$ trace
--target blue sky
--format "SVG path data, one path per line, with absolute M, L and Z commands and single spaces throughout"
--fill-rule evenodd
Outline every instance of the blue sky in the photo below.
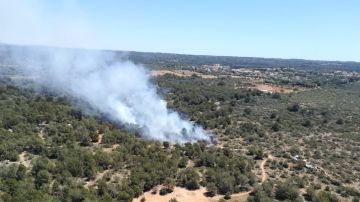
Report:
M 78 19 L 77 24 L 71 27 L 85 27 L 87 31 L 80 30 L 70 41 L 64 42 L 60 40 L 33 40 L 36 44 L 110 49 L 199 54 L 244 56 L 265 57 L 360 61 L 360 1 L 354 0 L 303 0 L 299 1 L 279 0 L 218 1 L 162 0 L 131 0 L 126 1 L 114 0 L 92 1 L 85 0 L 71 1 L 32 0 L 32 5 L 36 5 L 36 12 L 40 12 L 39 18 L 45 18 L 47 30 L 43 32 L 51 34 L 51 30 L 62 24 L 71 24 L 73 19 Z M 10 34 L 2 39 L 0 34 L 0 42 L 9 42 L 31 44 L 31 39 L 18 40 Z M 63 18 L 67 19 L 56 21 L 51 20 Z M 63 30 L 58 30 L 57 34 L 62 34 Z

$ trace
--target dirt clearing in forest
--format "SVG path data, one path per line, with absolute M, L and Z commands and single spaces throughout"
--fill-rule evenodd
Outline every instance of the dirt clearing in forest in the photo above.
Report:
M 205 79 L 213 79 L 218 78 L 217 76 L 213 75 L 208 75 L 193 71 L 187 70 L 155 70 L 151 71 L 151 76 L 157 77 L 158 76 L 164 76 L 165 74 L 169 74 L 181 77 L 189 77 L 193 75 L 195 75 Z

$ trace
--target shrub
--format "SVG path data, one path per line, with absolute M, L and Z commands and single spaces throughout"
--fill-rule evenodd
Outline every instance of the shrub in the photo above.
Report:
M 230 193 L 226 193 L 224 197 L 224 199 L 228 200 L 231 199 L 231 194 Z
M 288 107 L 288 111 L 293 112 L 298 112 L 300 108 L 300 105 L 297 103 L 295 103 L 293 104 Z
M 184 187 L 190 190 L 194 190 L 199 188 L 199 183 L 198 183 L 200 178 L 199 173 L 198 175 L 197 171 L 192 168 L 186 168 L 186 169 L 180 172 L 178 176 L 177 181 L 178 186 Z
M 215 184 L 216 183 L 208 183 L 206 187 L 207 193 L 206 191 L 206 195 L 210 197 L 215 196 L 217 192 L 217 188 Z
M 298 191 L 295 187 L 295 186 L 289 183 L 284 183 L 280 184 L 276 187 L 275 198 L 279 200 L 295 200 L 298 196 L 299 195 Z

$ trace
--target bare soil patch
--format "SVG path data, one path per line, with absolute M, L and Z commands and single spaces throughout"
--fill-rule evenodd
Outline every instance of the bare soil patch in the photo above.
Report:
M 247 86 L 245 86 L 245 88 L 254 89 L 261 91 L 265 93 L 289 93 L 297 91 L 303 91 L 306 89 L 298 87 L 284 86 L 271 84 L 263 83 L 262 81 L 258 80 L 248 80 Z M 239 87 L 235 86 L 235 88 L 244 88 L 244 85 L 243 87 Z
M 103 151 L 109 153 L 113 152 L 116 148 L 120 146 L 119 144 L 112 144 L 114 145 L 110 145 L 112 146 L 108 148 L 103 148 Z
M 30 168 L 31 166 L 31 159 L 28 158 L 28 155 L 26 151 L 23 151 L 19 156 L 19 160 L 17 161 L 18 163 L 23 165 L 27 168 Z
M 175 187 L 173 192 L 163 196 L 159 195 L 159 193 L 155 194 L 152 194 L 151 191 L 146 193 L 139 197 L 133 200 L 133 202 L 140 202 L 140 201 L 144 196 L 146 201 L 147 202 L 168 202 L 171 198 L 176 198 L 177 201 L 182 202 L 188 202 L 192 201 L 201 202 L 210 202 L 215 201 L 210 198 L 206 197 L 204 194 L 207 190 L 203 187 L 197 190 L 191 191 L 184 188 L 179 187 Z M 158 190 L 160 190 L 160 187 L 158 187 Z
M 218 78 L 217 76 L 213 75 L 208 75 L 193 71 L 187 70 L 155 70 L 151 71 L 151 76 L 157 77 L 158 76 L 164 76 L 165 74 L 169 74 L 181 77 L 189 77 L 193 75 L 195 75 L 205 79 L 213 79 Z
M 98 145 L 102 144 L 103 140 L 103 138 L 104 134 L 98 134 L 97 142 L 92 143 L 95 145 Z
M 85 187 L 87 188 L 91 186 L 94 186 L 98 180 L 102 179 L 106 173 L 110 171 L 111 170 L 106 170 L 102 172 L 98 172 L 95 177 L 95 179 L 91 180 L 86 182 L 84 186 Z
M 294 91 L 294 89 L 284 87 L 280 86 L 270 85 L 268 84 L 256 83 L 254 88 L 263 92 L 278 93 L 290 93 Z

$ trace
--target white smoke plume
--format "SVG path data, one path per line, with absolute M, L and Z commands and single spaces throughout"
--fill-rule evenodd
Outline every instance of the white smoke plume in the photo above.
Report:
M 46 88 L 53 92 L 67 93 L 86 102 L 92 107 L 104 114 L 110 119 L 116 122 L 122 122 L 125 126 L 138 127 L 142 135 L 146 138 L 177 143 L 194 142 L 200 140 L 210 141 L 209 137 L 201 127 L 196 126 L 191 122 L 181 119 L 178 113 L 169 111 L 164 100 L 160 98 L 156 91 L 155 86 L 151 84 L 149 74 L 144 67 L 128 62 L 122 62 L 113 58 L 112 54 L 108 52 L 90 51 L 82 51 L 66 49 L 38 48 L 30 48 L 29 50 L 23 51 L 11 51 L 11 61 L 19 61 L 21 69 L 27 76 L 33 78 L 36 84 Z
M 53 92 L 67 93 L 84 101 L 113 121 L 122 123 L 127 126 L 138 127 L 143 137 L 151 139 L 176 143 L 194 142 L 200 140 L 210 141 L 209 135 L 200 127 L 189 121 L 183 120 L 177 112 L 168 111 L 166 102 L 157 94 L 156 89 L 151 83 L 149 74 L 144 67 L 125 61 L 115 60 L 110 52 L 92 51 L 81 51 L 69 49 L 37 48 L 31 48 L 26 51 L 16 50 L 10 51 L 11 60 L 19 62 L 22 69 L 29 76 L 37 79 L 33 79 L 39 86 L 47 88 Z M 0 34 L 0 41 L 5 42 L 25 44 L 38 43 L 38 34 L 47 34 L 42 36 L 48 39 L 44 44 L 48 45 L 60 38 L 59 33 L 40 20 L 44 16 L 38 15 L 37 10 L 22 1 L 6 1 L 0 0 L 0 25 L 4 31 Z M 66 31 L 66 39 L 72 41 L 82 41 L 89 29 L 85 31 L 76 32 L 75 36 Z M 28 15 L 23 16 L 37 29 L 33 32 L 29 29 L 24 30 L 20 23 L 22 19 L 19 9 Z M 26 31 L 18 38 L 13 38 L 12 32 L 17 32 Z M 12 18 L 14 13 L 19 16 Z M 54 45 L 61 45 L 61 43 L 54 43 Z

